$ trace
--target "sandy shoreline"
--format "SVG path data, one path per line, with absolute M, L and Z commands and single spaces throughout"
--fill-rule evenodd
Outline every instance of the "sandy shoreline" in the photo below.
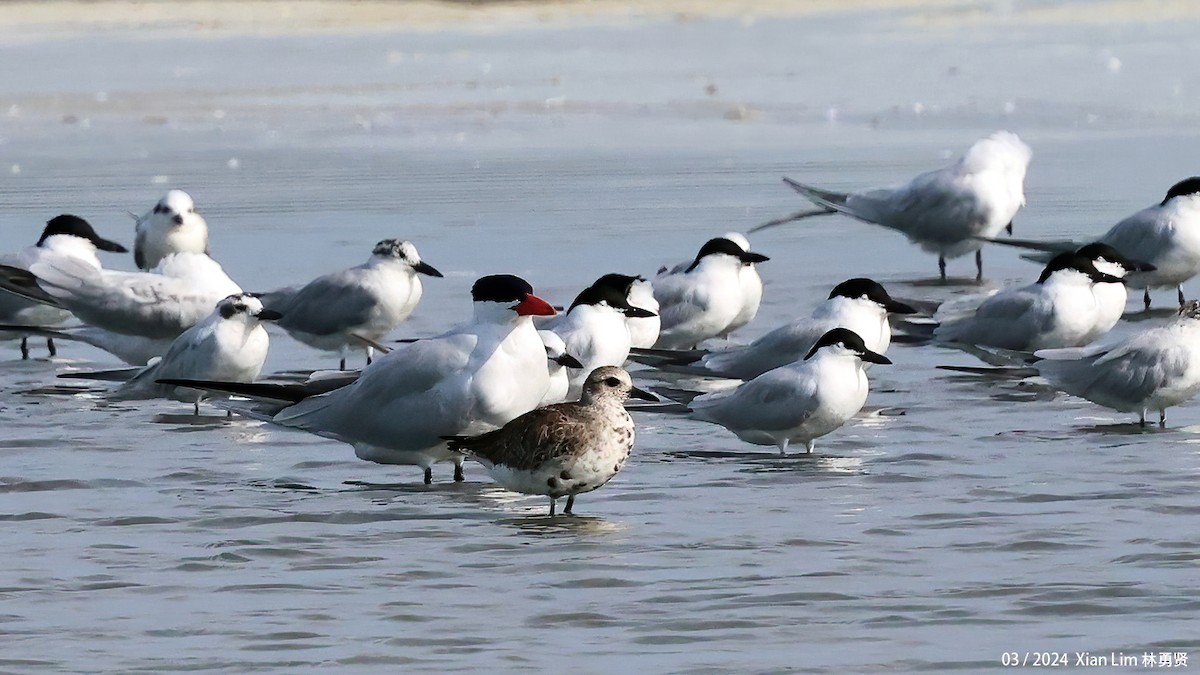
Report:
M 927 27 L 1005 22 L 1033 24 L 1153 22 L 1200 18 L 1200 3 L 1183 0 L 1103 0 L 1092 3 L 1084 14 L 1075 6 L 1024 6 L 974 0 L 657 0 L 649 4 L 625 0 L 500 1 L 374 0 L 351 1 L 329 0 L 292 1 L 284 0 L 83 0 L 40 1 L 20 0 L 0 3 L 0 30 L 8 39 L 27 40 L 49 39 L 88 32 L 153 31 L 153 37 L 185 35 L 220 37 L 230 36 L 437 30 L 451 28 L 483 31 L 562 24 L 574 21 L 608 25 L 650 20 L 681 21 L 730 18 L 746 21 L 774 17 L 796 17 L 870 11 L 908 11 L 907 23 Z
M 645 4 L 619 0 L 597 0 L 466 2 L 420 0 L 398 1 L 365 0 L 361 1 L 316 0 L 301 2 L 277 0 L 193 0 L 178 2 L 163 0 L 70 0 L 42 2 L 20 0 L 0 3 L 0 30 L 28 38 L 48 37 L 84 31 L 148 30 L 219 36 L 412 30 L 436 30 L 451 26 L 482 30 L 562 23 L 575 20 L 607 23 L 651 19 L 685 20 L 703 18 L 746 18 L 824 14 L 873 9 L 907 9 L 918 8 L 970 10 L 971 0 L 663 0 Z

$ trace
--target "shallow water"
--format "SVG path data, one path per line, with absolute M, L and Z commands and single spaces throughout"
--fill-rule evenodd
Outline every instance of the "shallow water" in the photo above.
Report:
M 639 414 L 638 445 L 627 469 L 603 490 L 579 498 L 576 517 L 544 518 L 545 500 L 499 491 L 475 465 L 457 486 L 444 465 L 424 487 L 417 469 L 360 463 L 344 445 L 207 411 L 198 422 L 181 403 L 107 403 L 95 395 L 48 394 L 60 370 L 116 365 L 90 348 L 62 345 L 60 359 L 23 362 L 6 346 L 0 373 L 0 511 L 8 554 L 0 574 L 0 669 L 57 671 L 378 669 L 572 668 L 594 673 L 638 666 L 650 672 L 999 670 L 1003 652 L 1200 652 L 1196 478 L 1200 471 L 1200 407 L 1169 410 L 1168 429 L 1138 429 L 1127 416 L 1015 383 L 989 383 L 932 369 L 938 363 L 973 363 L 954 351 L 896 345 L 893 366 L 872 368 L 871 412 L 817 443 L 817 454 L 782 458 L 713 427 Z M 429 280 L 421 307 L 397 335 L 428 335 L 468 316 L 468 285 L 482 273 L 517 272 L 559 304 L 605 271 L 643 272 L 689 256 L 706 237 L 754 225 L 803 206 L 778 180 L 785 174 L 839 188 L 886 184 L 939 165 L 979 136 L 1001 127 L 1017 131 L 1035 150 L 1017 235 L 1056 237 L 1098 232 L 1196 171 L 1200 99 L 1194 22 L 1053 24 L 984 11 L 985 20 L 930 10 L 737 21 L 712 20 L 288 38 L 172 37 L 120 32 L 0 46 L 0 57 L 26 67 L 0 71 L 0 239 L 6 251 L 34 241 L 44 220 L 64 210 L 88 217 L 105 235 L 131 240 L 127 210 L 143 212 L 172 185 L 189 189 L 211 224 L 214 254 L 246 289 L 265 289 L 361 262 L 380 237 L 409 237 L 448 278 Z M 824 218 L 754 236 L 767 289 L 761 314 L 740 336 L 746 340 L 808 310 L 843 278 L 870 274 L 899 296 L 941 299 L 978 289 L 971 284 L 929 285 L 936 261 L 892 234 L 839 218 Z M 984 268 L 992 285 L 1028 280 L 1037 270 L 1008 250 L 987 249 Z M 277 337 L 267 370 L 328 366 L 334 359 Z M 974 273 L 967 258 L 950 262 L 954 276 Z

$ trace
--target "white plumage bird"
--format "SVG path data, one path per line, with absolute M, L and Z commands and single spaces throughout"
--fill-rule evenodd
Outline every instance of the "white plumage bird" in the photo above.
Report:
M 1145 427 L 1147 411 L 1159 411 L 1159 424 L 1165 427 L 1165 410 L 1191 399 L 1200 391 L 1200 301 L 1186 302 L 1176 319 L 1166 325 L 1139 332 L 1125 339 L 1109 340 L 1078 348 L 1035 351 L 1035 356 L 1042 359 L 1033 365 L 1057 389 L 1118 411 L 1138 413 L 1141 425 Z
M 353 350 L 365 350 L 368 365 L 373 359 L 373 349 L 368 343 L 379 341 L 412 313 L 422 297 L 423 287 L 419 275 L 442 277 L 442 273 L 422 260 L 416 248 L 411 242 L 387 238 L 376 244 L 369 259 L 362 265 L 322 276 L 301 287 L 287 288 L 264 294 L 264 302 L 284 315 L 278 325 L 299 341 L 316 349 L 340 353 L 340 368 L 345 369 L 347 354 Z
M 747 345 L 718 350 L 636 350 L 631 357 L 635 361 L 667 370 L 699 375 L 749 380 L 775 368 L 802 360 L 820 338 L 835 327 L 847 328 L 860 336 L 869 350 L 885 355 L 891 342 L 891 329 L 888 319 L 889 313 L 910 314 L 917 311 L 907 304 L 894 300 L 880 284 L 868 278 L 853 278 L 834 286 L 826 301 L 818 305 L 810 315 L 775 328 Z
M 705 340 L 720 336 L 727 336 L 734 322 L 742 316 L 746 304 L 742 276 L 743 268 L 768 260 L 767 256 L 746 250 L 743 246 L 725 237 L 708 240 L 701 248 L 693 261 L 685 267 L 660 271 L 653 280 L 654 296 L 659 303 L 660 331 L 656 347 L 669 349 L 692 348 Z
M 212 380 L 235 382 L 253 382 L 259 375 L 268 353 L 269 337 L 260 322 L 279 319 L 279 313 L 264 307 L 258 298 L 248 294 L 238 294 L 222 299 L 210 315 L 175 339 L 162 357 L 142 369 L 96 373 L 72 373 L 59 376 L 75 379 L 110 379 L 111 375 L 123 373 L 130 377 L 107 396 L 114 400 L 138 400 L 166 398 L 193 403 L 198 416 L 200 400 L 212 396 L 201 390 L 164 384 L 158 380 L 177 379 Z
M 523 279 L 510 275 L 492 275 L 481 278 L 473 285 L 474 315 L 472 321 L 438 336 L 404 344 L 367 366 L 353 382 L 332 390 L 295 385 L 250 384 L 174 379 L 169 384 L 248 395 L 260 400 L 249 404 L 226 403 L 229 409 L 283 426 L 304 430 L 353 445 L 357 457 L 381 464 L 417 465 L 424 469 L 425 483 L 432 482 L 432 464 L 442 461 L 455 461 L 455 480 L 462 480 L 462 456 L 447 449 L 445 436 L 473 435 L 494 429 L 537 406 L 550 386 L 545 347 L 530 318 L 534 315 L 553 315 L 553 307 L 532 293 L 532 287 Z
M 181 252 L 209 254 L 209 236 L 207 222 L 197 211 L 192 197 L 182 190 L 174 189 L 168 192 L 153 208 L 141 217 L 136 219 L 134 252 L 135 264 L 144 271 L 153 270 L 168 255 Z
M 733 389 L 699 395 L 686 404 L 692 418 L 723 426 L 745 442 L 757 445 L 774 445 L 785 455 L 790 442 L 800 442 L 810 454 L 814 447 L 814 440 L 839 428 L 860 411 L 867 398 L 868 382 L 863 362 L 891 364 L 889 359 L 868 349 L 857 334 L 845 328 L 835 328 L 822 336 L 802 361 L 771 370 Z M 678 397 L 680 392 L 665 392 Z
M 1147 263 L 1152 269 L 1133 272 L 1128 277 L 1128 286 L 1144 289 L 1144 303 L 1146 310 L 1151 306 L 1150 288 L 1176 288 L 1180 307 L 1185 301 L 1182 284 L 1200 273 L 1200 177 L 1191 177 L 1172 185 L 1161 202 L 1141 210 L 1120 221 L 1094 241 L 1109 246 L 1132 259 Z M 1058 252 L 1077 250 L 1083 244 L 1071 241 L 1043 241 L 1007 239 L 993 242 L 1041 252 L 1026 257 L 1045 263 Z
M 96 251 L 125 253 L 127 249 L 120 244 L 100 237 L 86 220 L 73 215 L 64 214 L 48 220 L 37 243 L 16 253 L 0 256 L 0 265 L 27 271 L 34 263 L 58 257 L 72 258 L 99 270 L 102 266 Z M 0 323 L 10 327 L 0 331 L 0 339 L 17 338 L 21 339 L 21 352 L 23 360 L 29 358 L 28 337 L 39 333 L 40 329 L 52 328 L 63 325 L 72 318 L 70 312 L 61 308 L 30 300 L 14 293 L 0 291 Z M 52 336 L 42 334 L 47 339 L 47 348 L 51 356 L 57 355 Z M 18 326 L 28 326 L 31 330 L 21 330 Z
M 1001 131 L 978 141 L 955 163 L 947 167 L 919 175 L 902 186 L 845 194 L 822 189 L 784 178 L 786 183 L 819 207 L 819 211 L 806 211 L 759 226 L 753 232 L 809 216 L 839 213 L 900 232 L 924 250 L 938 255 L 940 278 L 946 280 L 946 260 L 975 252 L 978 279 L 982 279 L 982 245 L 1006 228 L 1011 235 L 1013 219 L 1025 203 L 1023 184 L 1032 152 L 1013 132 Z

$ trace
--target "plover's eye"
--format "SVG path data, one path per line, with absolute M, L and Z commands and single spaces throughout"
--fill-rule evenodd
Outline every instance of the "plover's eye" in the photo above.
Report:
M 241 303 L 234 305 L 234 309 L 240 312 L 243 312 L 247 310 L 247 306 L 244 304 L 239 304 Z
M 614 377 L 610 377 L 605 380 L 605 384 L 610 387 L 616 387 L 620 385 L 620 380 Z

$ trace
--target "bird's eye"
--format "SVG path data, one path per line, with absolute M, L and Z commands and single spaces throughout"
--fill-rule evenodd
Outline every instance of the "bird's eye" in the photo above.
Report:
M 247 306 L 243 304 L 237 304 L 233 307 L 236 311 L 243 312 L 247 310 Z
M 619 379 L 614 377 L 610 377 L 605 380 L 605 384 L 610 387 L 616 387 L 620 385 Z

